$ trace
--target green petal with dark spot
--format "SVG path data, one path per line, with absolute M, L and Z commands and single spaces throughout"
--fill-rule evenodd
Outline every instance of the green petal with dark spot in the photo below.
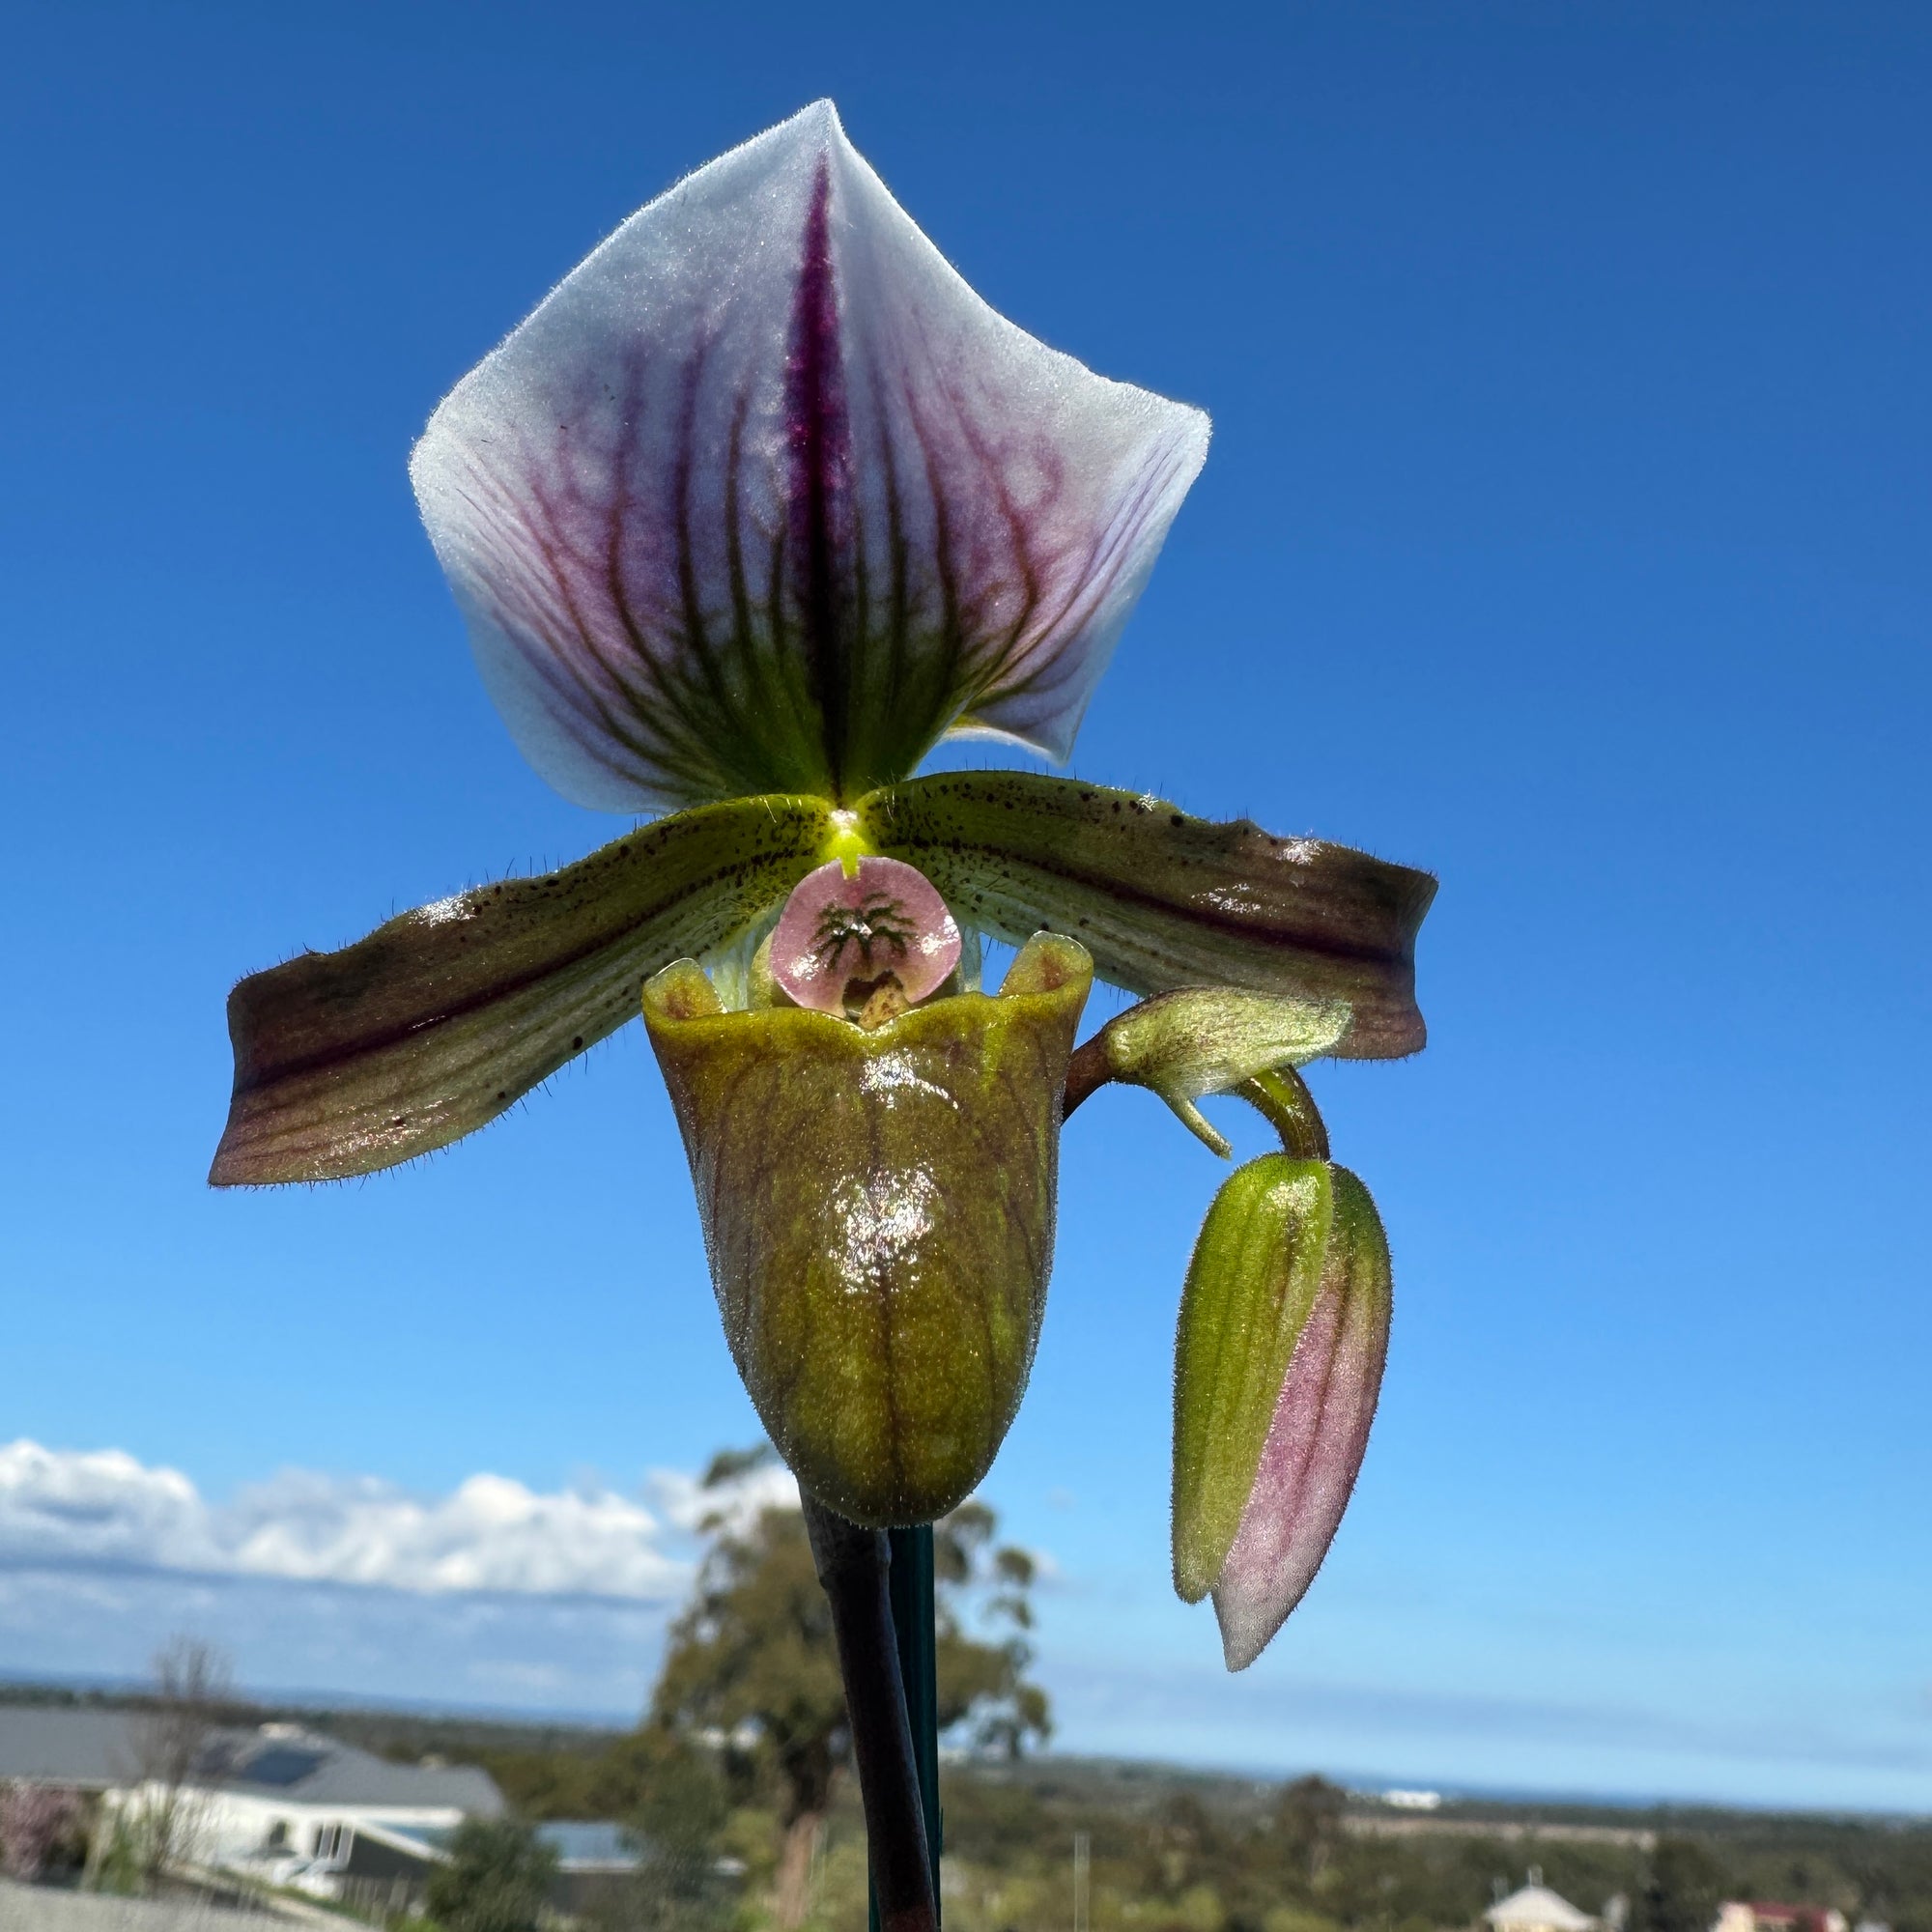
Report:
M 1230 986 L 1306 999 L 1347 1001 L 1353 1018 L 1335 1054 L 1354 1058 L 1396 1058 L 1421 1049 L 1427 1034 L 1414 998 L 1413 941 L 1436 889 L 1431 875 L 1319 839 L 1274 838 L 1246 820 L 1220 824 L 1194 818 L 1154 798 L 1034 774 L 988 772 L 933 776 L 875 790 L 856 808 L 864 834 L 874 849 L 915 865 L 934 883 L 958 920 L 1018 944 L 1042 926 L 1078 938 L 1094 957 L 1097 977 L 1143 995 L 1190 986 Z
M 678 955 L 711 951 L 775 906 L 822 857 L 833 836 L 829 805 L 818 799 L 775 795 L 706 807 L 662 819 L 554 873 L 483 886 L 394 919 L 338 952 L 310 952 L 240 982 L 227 1008 L 237 1067 L 231 1113 L 209 1179 L 216 1185 L 319 1180 L 370 1173 L 444 1146 L 491 1121 L 525 1093 L 636 1014 L 642 980 Z
M 644 988 L 644 1015 L 685 1138 L 720 1310 L 736 1363 L 771 1437 L 807 1488 L 837 1512 L 865 1525 L 932 1521 L 965 1498 L 987 1470 L 1020 1403 L 1039 1330 L 1053 1249 L 1060 1097 L 1093 967 L 1079 945 L 1044 934 L 1020 952 L 1000 994 L 941 997 L 871 1032 L 826 1013 L 792 1009 L 726 1013 L 695 962 L 670 966 Z

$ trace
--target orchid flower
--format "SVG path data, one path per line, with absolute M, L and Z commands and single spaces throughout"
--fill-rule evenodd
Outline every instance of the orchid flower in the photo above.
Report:
M 211 1178 L 217 1185 L 321 1180 L 377 1171 L 460 1139 L 640 1011 L 677 1113 L 729 1347 L 773 1440 L 818 1502 L 861 1526 L 932 1521 L 983 1477 L 1019 1405 L 1040 1328 L 1053 1246 L 1062 1120 L 1108 1081 L 1151 1087 L 1218 1153 L 1229 1150 L 1196 1104 L 1217 1092 L 1251 1099 L 1283 1142 L 1222 1188 L 1189 1267 L 1178 1344 L 1174 1562 L 1183 1596 L 1214 1595 L 1231 1668 L 1250 1662 L 1307 1586 L 1341 1518 L 1373 1413 L 1388 1330 L 1387 1251 L 1367 1190 L 1337 1167 L 1297 1066 L 1316 1056 L 1398 1057 L 1423 1045 L 1411 953 L 1434 880 L 1338 845 L 1199 820 L 1155 798 L 1020 770 L 914 776 L 942 738 L 991 737 L 1062 761 L 1209 441 L 1202 412 L 1094 374 L 994 313 L 920 233 L 820 102 L 690 176 L 623 224 L 445 399 L 415 447 L 411 474 L 487 688 L 526 757 L 570 800 L 653 819 L 559 872 L 477 887 L 391 920 L 343 952 L 306 954 L 242 980 L 230 999 L 235 1095 Z M 1075 1047 L 1094 977 L 1145 999 Z M 983 937 L 1021 949 L 996 996 L 978 989 Z

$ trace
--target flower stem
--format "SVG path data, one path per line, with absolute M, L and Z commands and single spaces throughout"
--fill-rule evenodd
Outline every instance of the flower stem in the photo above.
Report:
M 937 1915 L 944 1912 L 940 1904 L 939 1866 L 943 1849 L 943 1820 L 939 1802 L 934 1532 L 931 1523 L 888 1531 L 891 1606 L 922 1805 Z
M 892 1610 L 890 1579 L 891 1556 L 886 1532 L 859 1527 L 835 1514 L 808 1493 L 801 1498 L 817 1574 L 830 1601 L 866 1819 L 872 1888 L 881 1932 L 938 1932 L 937 1909 L 923 1804 Z
M 1304 1081 L 1295 1069 L 1288 1067 L 1258 1075 L 1234 1091 L 1264 1116 L 1279 1132 L 1285 1153 L 1295 1158 L 1328 1160 L 1330 1150 L 1325 1124 Z
M 1095 1092 L 1115 1077 L 1107 1058 L 1105 1042 L 1098 1033 L 1074 1051 L 1070 1059 L 1063 1094 L 1062 1119 L 1065 1120 Z
M 1293 1066 L 1285 1065 L 1273 1071 L 1261 1073 L 1227 1091 L 1250 1103 L 1277 1129 L 1285 1151 L 1293 1157 L 1326 1160 L 1330 1152 L 1325 1125 L 1306 1083 Z M 1101 1087 L 1119 1077 L 1108 1057 L 1104 1029 L 1076 1049 L 1071 1057 L 1063 1094 L 1062 1120 L 1065 1120 Z

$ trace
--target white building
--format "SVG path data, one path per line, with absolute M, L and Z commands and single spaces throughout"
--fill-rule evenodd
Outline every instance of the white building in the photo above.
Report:
M 1530 1883 L 1495 1904 L 1483 1914 L 1484 1921 L 1495 1932 L 1599 1932 L 1602 1920 L 1581 1911 L 1541 1883 L 1541 1870 L 1531 1870 Z
M 1391 1788 L 1381 1792 L 1381 1803 L 1393 1808 L 1411 1811 L 1431 1812 L 1440 1808 L 1443 1802 L 1442 1794 L 1435 1790 L 1407 1788 Z
M 1766 1901 L 1732 1901 L 1721 1902 L 1712 1932 L 1850 1932 L 1847 1918 L 1836 1909 Z
M 200 1862 L 245 1868 L 293 1861 L 313 1861 L 339 1870 L 354 1870 L 356 1835 L 390 1843 L 400 1834 L 418 1846 L 424 1833 L 451 1833 L 467 1818 L 496 1818 L 503 1813 L 502 1795 L 487 1772 L 443 1764 L 398 1764 L 292 1723 L 266 1723 L 254 1731 L 216 1731 L 196 1771 L 187 1799 L 193 1829 L 193 1853 Z M 109 1804 L 150 1804 L 157 1794 L 152 1786 L 131 1782 L 107 1796 Z
M 226 1867 L 333 1895 L 349 1878 L 405 1886 L 420 1882 L 438 1857 L 437 1842 L 469 1816 L 497 1817 L 506 1807 L 489 1775 L 470 1767 L 396 1763 L 296 1725 L 268 1722 L 251 1730 L 213 1730 L 188 1780 L 176 1798 L 180 1856 L 195 1863 Z M 95 1797 L 106 1813 L 151 1814 L 169 1795 L 143 1771 L 154 1752 L 144 1747 L 141 1713 L 79 1708 L 0 1706 L 0 1780 L 17 1779 Z

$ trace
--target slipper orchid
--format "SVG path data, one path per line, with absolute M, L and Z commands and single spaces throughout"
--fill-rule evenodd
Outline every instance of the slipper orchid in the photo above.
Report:
M 858 1524 L 929 1521 L 963 1498 L 987 1469 L 1025 1389 L 1051 1268 L 1060 1122 L 1104 1082 L 1147 1085 L 1222 1153 L 1196 1102 L 1239 1092 L 1279 1128 L 1285 1151 L 1240 1171 L 1216 1202 L 1188 1278 L 1177 1385 L 1176 1566 L 1183 1595 L 1214 1590 L 1235 1668 L 1257 1653 L 1321 1561 L 1360 1460 L 1387 1335 L 1387 1257 L 1361 1183 L 1333 1169 L 1297 1065 L 1319 1054 L 1394 1058 L 1423 1045 L 1411 952 L 1435 881 L 1341 846 L 1195 819 L 1157 799 L 1027 772 L 913 775 L 942 737 L 993 736 L 1062 760 L 1209 440 L 1202 412 L 1095 375 L 992 312 L 919 232 L 820 102 L 687 178 L 622 225 L 444 400 L 413 451 L 411 475 L 488 690 L 525 755 L 566 797 L 594 808 L 662 815 L 554 874 L 476 887 L 242 981 L 230 999 L 235 1095 L 211 1178 L 218 1185 L 342 1179 L 396 1164 L 465 1136 L 641 1010 L 684 1135 L 726 1337 L 771 1435 L 814 1496 Z M 1078 1018 L 1094 976 L 1148 998 L 1075 1050 Z M 982 934 L 1023 949 L 996 997 L 977 988 Z

